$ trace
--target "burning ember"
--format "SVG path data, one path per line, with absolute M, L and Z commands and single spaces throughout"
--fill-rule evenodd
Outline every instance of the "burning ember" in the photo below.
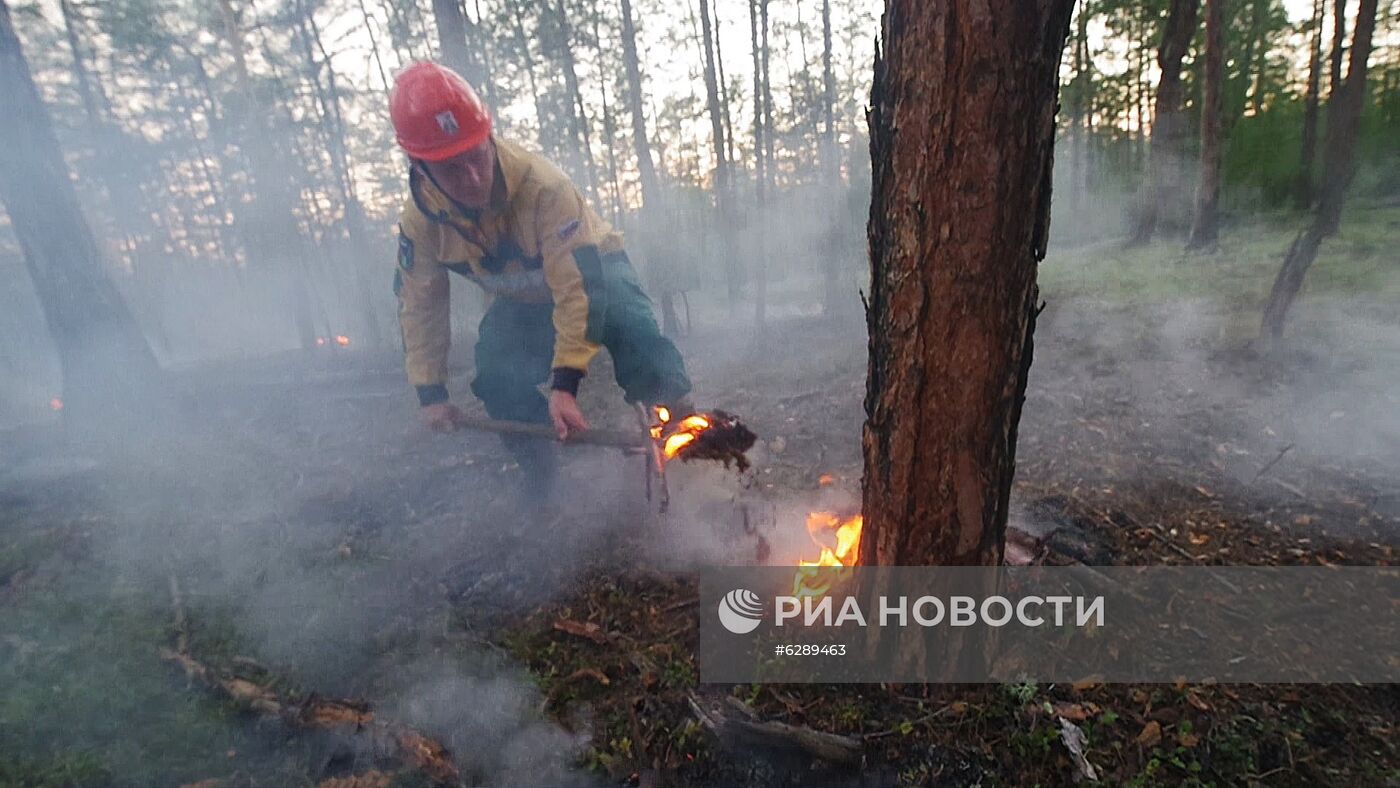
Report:
M 55 412 L 63 411 L 64 403 L 62 399 L 55 396 L 54 398 L 50 399 L 48 405 L 51 410 Z
M 864 518 L 859 514 L 843 518 L 832 512 L 813 512 L 808 515 L 806 525 L 809 535 L 821 551 L 816 561 L 798 560 L 799 568 L 794 578 L 793 596 L 822 596 L 830 590 L 833 580 L 842 573 L 822 572 L 821 567 L 844 568 L 854 566 L 859 558 L 859 544 Z
M 333 340 L 337 346 L 344 347 L 348 347 L 350 344 L 350 340 L 348 336 L 342 335 L 336 335 Z
M 750 466 L 745 453 L 756 442 L 756 436 L 735 417 L 721 410 L 693 413 L 673 423 L 670 409 L 659 406 L 653 409 L 657 422 L 650 427 L 651 436 L 661 443 L 664 458 L 668 461 L 677 457 L 683 460 L 702 459 L 720 460 L 727 468 L 732 461 L 741 472 Z

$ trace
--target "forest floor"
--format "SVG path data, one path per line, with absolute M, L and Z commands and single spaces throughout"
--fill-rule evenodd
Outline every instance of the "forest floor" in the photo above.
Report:
M 430 783 L 438 750 L 404 745 L 407 730 L 442 744 L 466 785 L 1070 784 L 1076 772 L 1056 720 L 1071 719 L 1087 734 L 1086 757 L 1110 784 L 1382 784 L 1400 781 L 1400 690 L 1392 686 L 1160 685 L 755 685 L 699 688 L 693 651 L 697 565 L 754 560 L 761 534 L 781 564 L 808 551 L 802 514 L 858 502 L 865 345 L 863 324 L 791 317 L 757 332 L 722 327 L 719 315 L 683 339 L 701 405 L 740 413 L 759 436 L 752 475 L 678 465 L 671 513 L 660 519 L 643 497 L 640 459 L 588 448 L 569 449 L 563 494 L 540 505 L 514 486 L 518 473 L 491 435 L 429 436 L 416 427 L 396 356 L 347 350 L 179 370 L 180 406 L 158 427 L 108 437 L 121 451 L 77 447 L 54 426 L 5 437 L 0 496 L 0 785 L 409 785 Z M 1400 275 L 1388 256 L 1400 234 L 1400 211 L 1375 209 L 1323 251 L 1282 349 L 1265 356 L 1248 344 L 1288 232 L 1266 222 L 1229 232 L 1215 258 L 1184 257 L 1166 244 L 1128 252 L 1107 246 L 1054 254 L 1043 268 L 1043 314 L 1020 434 L 1012 526 L 1066 535 L 1057 548 L 1089 564 L 1393 564 L 1400 525 Z M 698 725 L 688 700 L 697 692 L 731 694 L 760 717 L 857 738 L 866 756 L 857 771 L 723 748 Z M 602 425 L 631 423 L 602 369 L 585 384 L 585 405 Z M 753 535 L 735 522 L 738 502 L 767 513 Z M 452 390 L 465 394 L 470 354 L 461 354 Z

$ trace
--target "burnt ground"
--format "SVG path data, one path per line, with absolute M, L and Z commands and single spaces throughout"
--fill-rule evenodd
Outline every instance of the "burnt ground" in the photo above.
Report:
M 772 326 L 759 345 L 748 332 L 702 330 L 684 339 L 701 405 L 740 414 L 760 437 L 750 475 L 682 466 L 673 476 L 673 513 L 661 520 L 643 498 L 640 459 L 603 449 L 570 449 L 564 490 L 551 501 L 534 500 L 492 435 L 424 435 L 393 356 L 348 351 L 180 371 L 178 402 L 160 424 L 109 436 L 107 452 L 50 427 L 9 436 L 0 497 L 0 784 L 253 785 L 426 783 L 403 755 L 367 747 L 354 734 L 260 716 L 245 699 L 209 691 L 158 654 L 185 636 L 189 653 L 222 676 L 241 678 L 295 707 L 322 698 L 362 699 L 383 720 L 411 726 L 447 746 L 466 784 L 1064 784 L 1076 773 L 1059 736 L 1058 716 L 1075 721 L 1088 736 L 1087 757 L 1111 784 L 1383 784 L 1400 780 L 1395 731 L 1400 695 L 1393 686 L 748 686 L 724 688 L 763 718 L 860 738 L 866 763 L 855 772 L 719 745 L 697 724 L 688 700 L 696 688 L 693 568 L 703 561 L 754 561 L 760 546 L 738 523 L 736 502 L 746 502 L 777 563 L 802 551 L 801 512 L 857 501 L 864 374 L 863 326 L 795 318 Z M 1077 298 L 1055 303 L 1043 314 L 1018 449 L 1013 526 L 1049 537 L 1060 555 L 1094 564 L 1391 564 L 1400 527 L 1400 449 L 1390 356 L 1352 352 L 1324 331 L 1265 357 L 1232 338 L 1227 321 L 1202 304 L 1136 305 Z M 600 369 L 584 388 L 594 423 L 624 428 L 632 422 Z

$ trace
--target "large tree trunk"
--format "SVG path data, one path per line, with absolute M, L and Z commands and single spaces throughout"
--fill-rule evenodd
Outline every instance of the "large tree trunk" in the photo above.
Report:
M 1180 77 L 1182 62 L 1196 28 L 1198 0 L 1172 0 L 1157 61 L 1161 72 L 1156 96 L 1149 154 L 1149 167 L 1141 201 L 1139 217 L 1129 242 L 1134 245 L 1145 244 L 1151 240 L 1164 207 L 1174 201 L 1179 194 L 1180 157 L 1185 134 L 1186 119 L 1182 111 L 1183 88 Z
M 1198 185 L 1194 219 L 1187 248 L 1193 250 L 1214 250 L 1218 238 L 1218 209 L 1221 175 L 1222 146 L 1223 30 L 1224 25 L 1223 8 L 1224 0 L 1206 0 L 1207 15 L 1204 90 L 1201 126 L 1200 178 Z
M 38 93 L 14 30 L 7 2 L 0 0 L 0 111 L 0 191 L 13 231 L 19 242 L 61 364 L 66 416 L 97 419 L 141 405 L 148 387 L 154 387 L 158 365 L 141 330 L 102 267 L 102 253 L 84 217 L 48 113 Z
M 1334 10 L 1332 47 L 1330 52 L 1329 91 L 1328 97 L 1329 109 L 1332 102 L 1340 93 L 1343 77 L 1342 69 L 1345 53 L 1346 11 L 1347 0 L 1334 0 L 1333 6 Z
M 868 319 L 870 353 L 864 434 L 864 525 L 860 554 L 865 562 L 886 565 L 996 565 L 1002 561 L 1017 432 L 1030 363 L 1037 302 L 1036 272 L 1047 243 L 1059 60 L 1068 32 L 1072 0 L 889 0 L 884 17 L 885 56 L 877 56 L 870 119 L 873 190 L 869 228 L 872 274 Z
M 1324 6 L 1323 0 L 1314 0 L 1314 10 L 1312 20 L 1312 37 L 1302 133 L 1299 170 L 1294 197 L 1296 206 L 1302 211 L 1310 207 L 1313 197 L 1313 176 L 1319 115 L 1322 38 L 1322 26 Z
M 1274 283 L 1264 312 L 1262 330 L 1269 342 L 1281 338 L 1288 311 L 1298 295 L 1309 267 L 1314 261 L 1322 240 L 1335 234 L 1339 228 L 1345 193 L 1355 173 L 1355 150 L 1366 93 L 1367 63 L 1371 50 L 1378 0 L 1360 0 L 1347 75 L 1338 95 L 1330 102 L 1321 193 L 1312 224 L 1292 243 Z

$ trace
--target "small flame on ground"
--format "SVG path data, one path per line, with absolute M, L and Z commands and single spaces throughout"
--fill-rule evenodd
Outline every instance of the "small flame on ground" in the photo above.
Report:
M 858 562 L 860 537 L 863 525 L 863 517 L 859 514 L 844 518 L 832 512 L 812 512 L 807 517 L 806 528 L 814 543 L 821 549 L 816 561 L 798 560 L 799 569 L 794 578 L 793 596 L 822 596 L 829 591 L 833 581 L 833 574 L 839 577 L 841 573 L 821 572 L 821 567 L 852 567 Z
M 318 347 L 326 345 L 326 339 L 323 337 L 315 337 L 315 343 Z
M 350 337 L 343 335 L 337 335 L 333 338 L 337 346 L 346 347 L 350 345 Z
M 830 486 L 834 484 L 835 478 L 832 474 L 824 473 L 819 476 L 818 481 L 818 486 Z
M 64 407 L 64 403 L 62 399 L 57 397 L 55 397 L 49 400 L 48 405 L 51 410 L 57 412 L 62 411 Z

